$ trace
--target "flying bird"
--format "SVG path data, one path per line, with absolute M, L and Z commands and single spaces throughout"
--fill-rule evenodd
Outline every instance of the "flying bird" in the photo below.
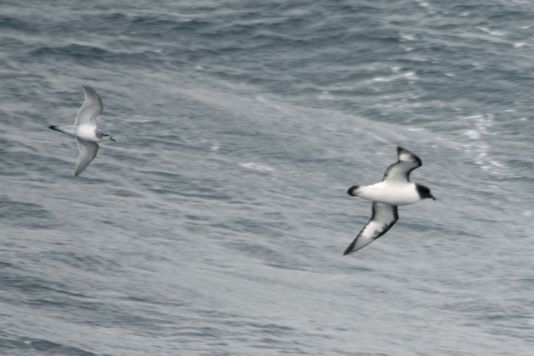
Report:
M 371 185 L 361 186 L 351 186 L 347 192 L 350 196 L 358 196 L 372 201 L 372 214 L 371 218 L 344 252 L 345 256 L 364 247 L 372 242 L 384 234 L 395 224 L 398 219 L 398 211 L 397 206 L 411 204 L 427 198 L 436 199 L 431 192 L 426 186 L 410 182 L 410 173 L 415 169 L 422 166 L 422 161 L 413 153 L 401 147 L 397 147 L 397 161 L 389 166 L 385 172 L 382 181 Z
M 52 125 L 48 128 L 60 132 L 76 139 L 79 151 L 79 156 L 74 175 L 77 176 L 87 167 L 96 156 L 99 148 L 98 142 L 107 141 L 115 141 L 112 136 L 97 128 L 97 118 L 103 110 L 103 105 L 100 97 L 93 88 L 88 85 L 82 85 L 84 92 L 84 101 L 78 112 L 74 126 L 60 126 Z

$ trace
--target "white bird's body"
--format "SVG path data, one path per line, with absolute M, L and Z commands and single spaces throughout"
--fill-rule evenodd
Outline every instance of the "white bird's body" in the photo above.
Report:
M 398 219 L 398 211 L 397 206 L 411 204 L 426 198 L 430 198 L 435 199 L 428 188 L 424 186 L 410 182 L 409 176 L 412 171 L 422 165 L 422 161 L 415 155 L 409 151 L 397 146 L 397 154 L 398 160 L 387 168 L 382 181 L 371 185 L 363 186 L 351 186 L 347 192 L 350 196 L 358 196 L 373 201 L 372 208 L 372 217 L 344 252 L 345 256 L 362 248 L 384 234 L 395 224 Z
M 83 85 L 84 95 L 84 102 L 78 112 L 74 126 L 67 126 L 65 127 L 52 125 L 49 128 L 67 135 L 76 138 L 79 150 L 79 157 L 74 176 L 78 176 L 91 162 L 95 158 L 99 148 L 98 143 L 107 140 L 114 141 L 113 137 L 98 129 L 96 119 L 103 110 L 103 105 L 100 96 L 89 85 Z
M 96 125 L 84 124 L 77 126 L 77 138 L 84 139 L 82 140 L 93 142 L 99 142 L 104 140 L 97 137 L 97 130 Z
M 365 199 L 377 202 L 385 203 L 394 206 L 411 204 L 421 200 L 421 198 L 417 191 L 415 183 L 381 181 L 381 182 L 366 186 L 360 186 L 355 191 L 356 195 Z

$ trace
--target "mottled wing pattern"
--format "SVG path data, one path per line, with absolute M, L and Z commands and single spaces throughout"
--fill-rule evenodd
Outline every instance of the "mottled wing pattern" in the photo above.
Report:
M 397 147 L 397 154 L 398 160 L 387 168 L 387 169 L 382 180 L 397 181 L 409 181 L 410 172 L 419 167 L 422 166 L 422 161 L 416 155 L 405 149 L 401 147 Z
M 344 252 L 345 256 L 360 249 L 367 245 L 384 234 L 395 224 L 398 219 L 397 207 L 392 205 L 377 202 L 373 202 L 372 209 L 372 216 L 368 223 L 364 227 L 353 241 Z
M 84 92 L 84 101 L 78 112 L 75 123 L 75 125 L 87 125 L 96 126 L 96 119 L 100 114 L 103 110 L 103 105 L 102 101 L 100 97 L 93 88 L 87 85 L 82 85 Z
M 93 142 L 82 140 L 78 138 L 75 140 L 77 140 L 79 151 L 79 156 L 78 161 L 75 172 L 75 176 L 78 176 L 91 162 L 96 156 L 99 148 L 98 144 Z

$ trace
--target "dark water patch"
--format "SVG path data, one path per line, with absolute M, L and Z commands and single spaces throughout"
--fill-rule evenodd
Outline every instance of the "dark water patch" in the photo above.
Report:
M 79 348 L 58 343 L 43 339 L 39 339 L 23 338 L 22 343 L 27 346 L 28 350 L 32 350 L 40 352 L 40 354 L 45 355 L 54 355 L 77 356 L 98 356 L 98 354 Z
M 129 303 L 133 303 L 142 305 L 143 307 L 152 305 L 165 306 L 175 308 L 180 308 L 184 307 L 189 306 L 190 302 L 185 302 L 177 301 L 170 296 L 160 297 L 156 298 L 152 295 L 140 297 L 141 296 L 134 296 L 130 295 L 130 296 L 119 297 L 118 300 L 124 301 Z M 167 297 L 171 297 L 167 300 L 166 299 Z
M 207 216 L 201 215 L 191 214 L 187 214 L 183 217 L 190 221 L 195 222 L 207 222 L 211 220 L 212 218 Z
M 113 34 L 121 34 L 127 36 L 133 36 L 145 39 L 149 38 L 154 39 L 167 40 L 174 36 L 178 36 L 186 34 L 190 36 L 196 34 L 212 24 L 217 18 L 210 20 L 207 18 L 193 18 L 186 16 L 175 16 L 164 14 L 129 15 L 122 13 L 115 12 L 97 16 L 84 16 L 83 20 L 87 22 L 101 22 L 102 18 L 106 20 L 102 25 L 100 30 L 104 33 Z
M 26 228 L 31 228 L 35 229 L 44 228 L 49 228 L 57 225 L 56 220 L 54 217 L 46 208 L 39 204 L 27 202 L 15 201 L 9 199 L 9 198 L 0 196 L 0 221 L 7 224 L 15 226 L 22 226 Z
M 127 62 L 131 65 L 138 65 L 145 66 L 147 62 L 154 63 L 160 55 L 154 51 L 139 50 L 135 51 L 113 51 L 95 46 L 76 44 L 69 44 L 69 45 L 57 47 L 45 46 L 40 47 L 29 52 L 29 58 L 41 60 L 44 59 L 55 60 L 60 62 L 73 61 L 80 64 L 89 65 L 94 65 L 98 63 L 104 63 L 111 66 L 111 63 L 122 63 Z
M 19 177 L 26 180 L 31 180 L 40 174 L 43 174 L 42 178 L 37 178 L 37 180 L 50 182 L 57 170 L 54 168 L 69 161 L 61 158 L 46 156 L 41 153 L 35 147 L 21 149 L 21 147 L 17 144 L 6 157 L 5 155 L 2 170 L 2 174 L 6 176 Z M 33 152 L 28 152 L 28 150 L 35 151 Z M 74 161 L 72 169 L 74 170 Z
M 273 261 L 274 260 L 279 260 L 283 256 L 276 251 L 270 248 L 261 245 L 255 241 L 251 241 L 249 242 L 225 242 L 224 245 L 229 247 L 233 249 L 236 249 L 248 255 L 255 256 L 261 256 L 266 259 Z
M 46 310 L 55 314 L 57 319 L 62 319 L 70 323 L 75 323 L 88 326 L 101 327 L 123 327 L 129 329 L 136 329 L 150 335 L 156 335 L 163 329 L 175 323 L 170 320 L 166 320 L 166 315 L 157 311 L 149 304 L 135 310 L 131 310 L 131 305 L 126 305 L 110 301 L 105 301 L 91 297 L 75 298 L 60 294 L 55 295 L 46 293 L 41 293 L 37 295 L 29 295 L 25 300 L 25 305 L 34 307 L 35 309 Z M 151 325 L 150 330 L 144 330 L 147 325 Z M 176 304 L 171 306 L 176 309 Z
M 167 187 L 155 187 L 150 184 L 144 185 L 151 191 L 158 194 L 169 195 L 174 195 L 181 196 L 187 198 L 193 198 L 205 200 L 229 201 L 233 197 L 229 194 L 208 185 L 203 188 L 195 184 L 192 186 L 187 186 L 177 189 L 174 184 Z
M 252 327 L 262 334 L 265 334 L 273 336 L 277 336 L 281 337 L 283 336 L 287 337 L 291 333 L 295 333 L 296 329 L 283 325 L 268 323 L 253 322 L 248 324 L 248 326 Z
M 176 329 L 180 330 L 172 333 L 173 336 L 180 337 L 196 338 L 207 339 L 214 339 L 221 338 L 222 334 L 221 330 L 217 328 L 208 326 L 202 327 L 180 327 Z
M 108 57 L 112 56 L 112 52 L 106 50 L 98 47 L 85 45 L 71 44 L 66 46 L 56 47 L 43 46 L 30 52 L 31 56 L 39 57 L 72 58 L 76 59 L 95 60 L 102 60 Z
M 4 15 L 0 15 L 0 30 L 10 30 L 28 32 L 33 32 L 37 30 L 35 26 L 29 23 L 16 18 Z
M 84 294 L 76 292 L 71 285 L 59 283 L 34 276 L 23 275 L 23 274 L 16 272 L 12 269 L 7 270 L 5 269 L 0 269 L 0 278 L 2 282 L 2 288 L 12 290 L 20 293 L 28 298 L 34 297 L 40 295 L 50 295 L 63 296 L 77 298 L 82 298 L 86 297 Z
M 22 337 L 0 337 L 0 351 L 4 355 L 46 355 L 53 356 L 57 355 L 68 356 L 109 356 L 102 354 L 96 354 L 80 348 L 54 342 L 48 340 Z
M 110 191 L 111 194 L 119 197 L 130 198 L 143 198 L 144 196 L 131 190 L 123 188 L 117 188 Z
M 97 177 L 96 173 L 91 173 L 91 171 L 98 169 L 94 161 L 83 173 L 78 176 L 74 176 L 74 168 L 77 162 L 73 162 L 70 172 L 69 171 L 65 172 L 61 172 L 64 176 L 65 179 L 69 179 L 77 182 L 81 185 L 105 185 L 109 183 L 109 180 L 106 178 L 101 178 Z M 95 167 L 92 167 L 93 164 Z M 63 198 L 68 199 L 69 198 Z
M 94 255 L 71 252 L 63 252 L 55 251 L 51 256 L 54 260 L 59 261 L 71 267 L 87 271 L 115 273 L 121 270 L 120 265 L 112 258 L 106 258 Z
M 278 221 L 259 221 L 254 219 L 240 218 L 234 218 L 232 219 L 228 219 L 224 222 L 219 222 L 213 225 L 218 228 L 233 232 L 243 233 L 247 234 L 268 236 L 277 238 L 283 236 L 291 227 L 286 224 L 286 223 Z
M 8 262 L 0 261 L 0 267 L 1 269 L 5 268 L 9 268 L 13 266 L 12 264 Z

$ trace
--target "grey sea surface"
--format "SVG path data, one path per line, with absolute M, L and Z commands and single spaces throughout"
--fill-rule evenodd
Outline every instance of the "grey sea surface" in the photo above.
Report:
M 534 2 L 517 0 L 461 1 L 438 0 L 282 1 L 215 0 L 183 1 L 26 1 L 2 0 L 0 12 L 0 355 L 49 355 L 360 355 L 532 355 L 534 351 L 534 122 Z M 388 233 L 361 251 L 344 258 L 342 252 L 371 216 L 371 203 L 345 195 L 348 186 L 376 182 L 394 160 L 397 144 L 418 154 L 424 165 L 412 173 L 412 180 L 430 187 L 437 199 L 399 208 L 400 220 Z M 91 84 L 102 96 L 105 108 L 99 122 L 118 142 L 102 144 L 98 156 L 79 178 L 72 176 L 78 154 L 74 140 L 47 129 L 48 125 L 71 125 L 83 98 L 81 83 Z

